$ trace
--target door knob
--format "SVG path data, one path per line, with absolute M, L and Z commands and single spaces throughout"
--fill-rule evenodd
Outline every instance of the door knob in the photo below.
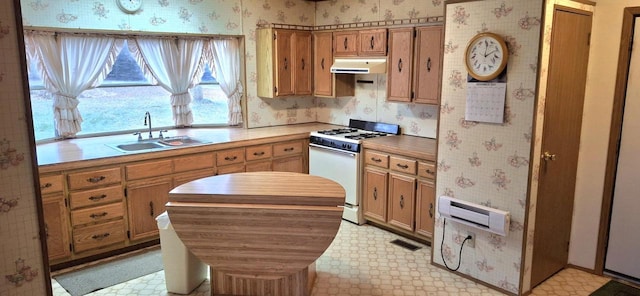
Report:
M 543 160 L 547 161 L 549 160 L 554 161 L 556 160 L 556 156 L 555 154 L 551 154 L 548 152 L 544 152 L 544 154 L 542 156 Z

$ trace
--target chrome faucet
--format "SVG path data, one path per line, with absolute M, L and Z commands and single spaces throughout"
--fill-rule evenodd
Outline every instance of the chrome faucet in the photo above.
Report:
M 149 138 L 149 139 L 153 138 L 152 131 L 151 116 L 149 112 L 147 111 L 145 114 L 144 125 L 147 126 L 147 118 L 148 120 Z

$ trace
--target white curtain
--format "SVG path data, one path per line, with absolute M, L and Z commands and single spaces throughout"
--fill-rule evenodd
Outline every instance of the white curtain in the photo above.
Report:
M 79 35 L 70 35 L 64 34 L 56 35 L 49 33 L 29 33 L 25 42 L 27 49 L 28 57 L 36 59 L 37 66 L 45 87 L 53 96 L 54 113 L 57 135 L 61 137 L 74 137 L 81 129 L 82 118 L 77 108 L 79 102 L 77 98 L 84 90 L 99 86 L 111 70 L 118 54 L 123 46 L 124 40 L 117 39 L 110 37 L 102 37 Z
M 137 37 L 134 42 L 129 42 L 129 49 L 135 57 L 138 63 L 147 77 L 149 73 L 153 76 L 160 86 L 171 93 L 171 102 L 174 122 L 176 126 L 190 126 L 193 121 L 193 115 L 189 105 L 191 101 L 191 95 L 188 90 L 199 83 L 204 70 L 204 61 L 202 58 L 205 41 L 200 39 L 180 39 L 158 38 L 147 38 Z
M 240 52 L 238 39 L 210 40 L 209 47 L 211 50 L 216 75 L 216 79 L 219 83 L 221 88 L 228 98 L 229 114 L 229 125 L 237 125 L 243 122 L 240 102 L 243 94 L 243 86 L 240 80 Z

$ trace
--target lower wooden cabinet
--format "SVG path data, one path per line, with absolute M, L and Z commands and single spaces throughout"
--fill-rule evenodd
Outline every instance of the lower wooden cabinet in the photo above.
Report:
M 435 192 L 434 188 L 435 166 L 432 162 L 397 154 L 392 154 L 388 152 L 364 149 L 365 164 L 363 180 L 363 213 L 366 220 L 413 237 L 424 240 L 431 240 L 433 231 L 434 223 Z
M 133 241 L 151 237 L 158 236 L 158 230 L 157 223 L 155 219 L 160 214 L 165 211 L 165 205 L 168 201 L 168 193 L 173 187 L 171 177 L 163 177 L 149 180 L 142 180 L 138 182 L 132 182 L 127 185 L 127 202 L 129 226 L 129 238 Z
M 56 260 L 66 258 L 71 255 L 71 249 L 68 226 L 66 206 L 66 202 L 63 194 L 59 193 L 51 196 L 43 197 L 43 207 L 45 227 L 45 233 L 49 260 Z

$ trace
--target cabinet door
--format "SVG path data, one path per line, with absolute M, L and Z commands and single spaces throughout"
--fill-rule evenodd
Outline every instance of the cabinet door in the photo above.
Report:
M 408 231 L 413 231 L 414 223 L 414 207 L 416 182 L 415 178 L 391 173 L 389 177 L 390 188 L 389 199 L 389 224 Z
M 294 172 L 300 173 L 304 173 L 304 161 L 302 155 L 295 156 L 276 159 L 272 160 L 272 165 L 273 171 Z
M 293 83 L 294 75 L 293 77 L 294 65 L 294 61 L 292 60 L 293 36 L 293 31 L 281 30 L 277 30 L 274 32 L 275 38 L 274 43 L 275 53 L 274 51 L 275 56 L 276 66 L 274 67 L 276 72 L 275 76 L 276 78 L 276 96 L 290 95 L 294 94 Z
M 70 246 L 70 242 L 66 210 L 65 201 L 63 194 L 57 194 L 43 199 L 43 207 L 45 227 L 45 231 L 49 260 L 53 260 L 65 258 L 71 256 Z
M 127 187 L 127 197 L 130 239 L 135 240 L 157 236 L 158 232 L 157 223 L 155 219 L 160 214 L 165 211 L 165 205 L 168 201 L 168 196 L 169 192 L 172 188 L 172 178 L 165 177 L 156 179 L 143 180 L 133 183 L 129 183 Z
M 413 28 L 389 29 L 389 42 L 390 46 L 388 64 L 387 99 L 391 101 L 410 102 L 412 95 L 412 75 L 413 53 Z
M 382 56 L 386 55 L 387 43 L 387 29 L 375 29 L 373 30 L 365 30 L 359 31 L 359 56 Z
M 417 28 L 417 35 L 415 53 L 415 57 L 416 65 L 414 79 L 413 83 L 415 92 L 414 102 L 418 103 L 435 104 L 439 104 L 441 77 L 441 58 L 443 53 L 442 34 L 442 26 L 433 26 L 431 27 L 423 27 Z
M 329 97 L 333 96 L 333 76 L 330 70 L 333 60 L 332 47 L 333 33 L 329 32 L 322 33 L 314 33 L 314 75 L 313 79 L 314 83 L 314 96 L 324 96 Z
M 365 168 L 364 175 L 364 191 L 363 206 L 364 210 L 363 213 L 366 218 L 376 220 L 380 222 L 387 222 L 387 195 L 388 189 L 387 172 L 377 170 L 368 168 Z
M 248 162 L 246 165 L 245 171 L 248 172 L 269 171 L 273 170 L 272 169 L 272 162 L 269 160 L 265 160 L 267 161 L 262 161 Z
M 419 180 L 417 185 L 416 202 L 416 227 L 415 232 L 420 235 L 430 238 L 432 237 L 434 226 L 435 204 L 435 190 L 434 185 L 432 182 L 424 180 Z
M 295 86 L 295 95 L 310 95 L 312 92 L 312 69 L 311 46 L 312 42 L 311 33 L 310 31 L 298 31 L 294 33 L 295 63 L 295 70 L 294 74 Z
M 335 32 L 333 36 L 334 46 L 334 56 L 357 56 L 358 35 L 358 31 L 345 31 L 341 32 Z

